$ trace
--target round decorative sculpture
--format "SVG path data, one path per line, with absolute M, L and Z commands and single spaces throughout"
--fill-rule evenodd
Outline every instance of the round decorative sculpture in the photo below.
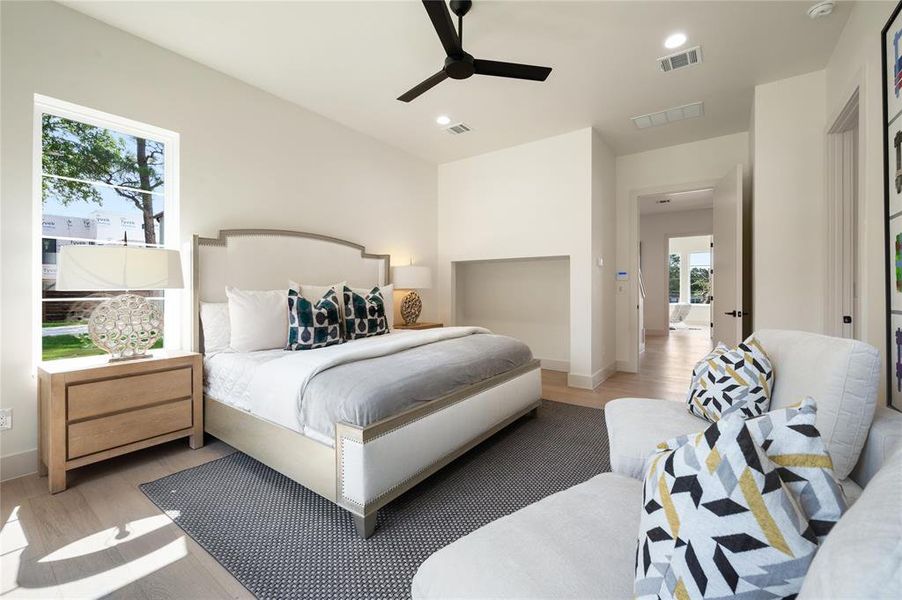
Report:
M 91 339 L 96 346 L 110 353 L 112 361 L 143 357 L 159 338 L 163 327 L 163 318 L 161 310 L 143 297 L 131 294 L 122 294 L 102 302 L 93 312 L 88 322 L 88 332 Z
M 405 324 L 410 325 L 415 324 L 420 315 L 422 308 L 422 301 L 416 291 L 410 291 L 402 300 L 400 308 L 400 312 Z

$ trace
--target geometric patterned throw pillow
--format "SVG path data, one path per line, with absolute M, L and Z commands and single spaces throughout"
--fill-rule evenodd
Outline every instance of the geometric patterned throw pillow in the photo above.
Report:
M 320 300 L 314 303 L 300 295 L 296 289 L 288 289 L 289 320 L 289 332 L 286 350 L 309 350 L 343 343 L 341 332 L 341 316 L 338 295 L 334 289 L 329 289 Z
M 698 417 L 714 422 L 735 412 L 746 418 L 754 417 L 764 413 L 769 409 L 773 379 L 773 368 L 765 352 L 755 338 L 751 336 L 732 350 L 721 343 L 708 355 L 697 363 L 693 371 L 687 400 L 689 411 Z
M 833 473 L 832 462 L 815 426 L 816 404 L 808 398 L 798 406 L 777 411 L 746 421 L 738 414 L 729 415 L 701 433 L 681 436 L 663 444 L 648 459 L 644 483 L 634 589 L 637 598 L 720 598 L 733 597 L 764 598 L 788 597 L 796 595 L 820 543 L 847 508 Z
M 365 295 L 358 294 L 345 285 L 343 292 L 344 324 L 344 336 L 346 340 L 351 340 L 390 333 L 385 310 L 385 302 L 379 287 L 375 287 Z

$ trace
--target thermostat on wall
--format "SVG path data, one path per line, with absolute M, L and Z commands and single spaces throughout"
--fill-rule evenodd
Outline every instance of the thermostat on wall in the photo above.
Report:
M 618 271 L 616 277 L 617 281 L 627 281 L 629 280 L 629 276 L 627 271 Z

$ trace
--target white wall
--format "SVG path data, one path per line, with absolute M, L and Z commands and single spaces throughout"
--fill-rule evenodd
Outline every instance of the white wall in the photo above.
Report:
M 592 205 L 591 216 L 592 240 L 592 316 L 593 339 L 592 356 L 593 387 L 616 370 L 616 294 L 615 290 L 616 262 L 616 160 L 614 154 L 597 131 L 592 131 Z M 603 265 L 598 267 L 597 260 L 602 259 Z
M 639 195 L 694 188 L 701 184 L 712 185 L 737 164 L 742 164 L 746 173 L 749 169 L 749 137 L 747 132 L 744 132 L 635 154 L 616 157 L 617 209 L 617 269 L 630 272 L 630 281 L 617 284 L 617 318 L 616 329 L 617 365 L 620 370 L 633 371 L 637 370 L 638 290 L 636 275 L 638 264 L 638 235 L 639 217 L 636 202 Z
M 565 257 L 539 259 L 463 262 L 456 264 L 456 323 L 462 325 L 475 325 L 485 327 L 498 334 L 516 337 L 530 346 L 535 357 L 542 360 L 543 367 L 569 372 L 570 332 L 569 303 L 569 259 Z
M 411 255 L 419 263 L 435 267 L 436 183 L 435 166 L 201 65 L 54 3 L 2 2 L 2 172 L 2 225 L 2 286 L 0 394 L 3 406 L 15 409 L 14 428 L 0 437 L 3 478 L 34 470 L 36 441 L 33 324 L 38 305 L 31 293 L 35 266 L 32 262 L 32 127 L 33 93 L 40 93 L 175 131 L 181 134 L 181 238 L 187 242 L 192 234 L 215 235 L 220 228 L 250 227 L 298 229 L 332 235 L 365 244 L 371 252 L 390 253 L 395 264 L 404 264 Z M 424 319 L 438 316 L 434 292 L 424 294 Z
M 669 330 L 669 268 L 670 238 L 681 236 L 689 236 L 710 235 L 713 231 L 713 209 L 697 209 L 640 215 L 640 238 L 642 246 L 642 272 L 647 294 L 644 305 L 644 325 L 649 334 L 667 334 Z M 696 311 L 697 318 L 700 311 Z
M 823 70 L 758 86 L 755 87 L 754 148 L 753 263 L 753 328 L 787 328 L 819 332 L 823 330 L 825 288 L 826 212 L 824 195 L 825 93 L 825 76 Z
M 859 163 L 861 170 L 859 185 L 858 271 L 860 278 L 860 301 L 859 330 L 863 340 L 879 348 L 885 357 L 886 325 L 884 254 L 884 204 L 882 99 L 880 32 L 894 8 L 894 4 L 885 2 L 858 2 L 854 6 L 825 70 L 826 102 L 826 126 L 830 127 L 857 87 L 859 94 Z M 884 385 L 880 385 L 881 397 L 885 392 Z
M 610 230 L 610 223 L 595 224 L 594 218 L 610 220 L 610 207 L 598 207 L 609 199 L 614 159 L 589 128 L 462 160 L 440 165 L 438 177 L 438 287 L 441 317 L 448 321 L 455 313 L 451 263 L 462 261 L 558 256 L 568 256 L 570 261 L 570 374 L 568 378 L 572 386 L 591 387 L 608 371 L 606 366 L 598 366 L 604 359 L 603 319 L 599 317 L 605 291 L 594 270 L 593 250 L 605 251 L 604 232 Z M 602 358 L 593 357 L 593 349 L 602 348 Z M 614 257 L 606 256 L 606 264 L 610 265 Z

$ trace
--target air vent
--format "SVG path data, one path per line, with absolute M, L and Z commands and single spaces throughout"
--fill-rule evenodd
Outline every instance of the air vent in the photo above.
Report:
M 702 61 L 701 46 L 697 46 L 687 50 L 681 51 L 658 59 L 661 71 L 668 72 L 698 64 Z
M 702 101 L 689 104 L 664 110 L 659 112 L 633 117 L 631 119 L 639 130 L 655 126 L 663 125 L 686 119 L 701 117 L 704 113 L 703 105 Z
M 458 135 L 466 133 L 472 130 L 468 125 L 461 122 L 449 126 L 445 128 L 445 131 L 453 135 Z

